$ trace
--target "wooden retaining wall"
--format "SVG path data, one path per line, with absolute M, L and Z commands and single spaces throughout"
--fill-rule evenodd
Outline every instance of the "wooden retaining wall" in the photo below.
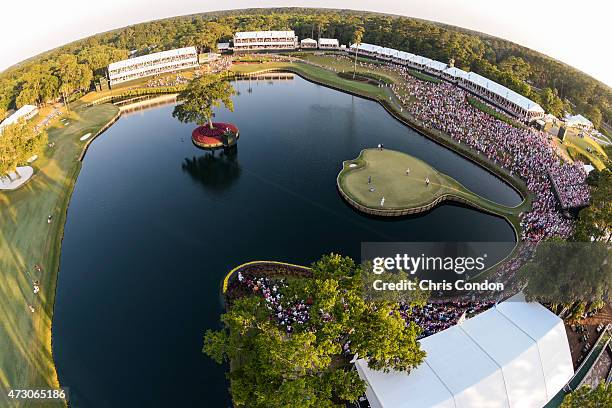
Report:
M 430 203 L 422 206 L 403 209 L 379 208 L 374 208 L 362 205 L 351 198 L 343 190 L 340 185 L 339 176 L 337 177 L 337 189 L 342 197 L 350 206 L 363 213 L 375 216 L 388 217 L 397 217 L 421 213 L 429 211 L 441 203 L 446 201 L 450 201 L 474 207 L 480 210 L 497 215 L 499 215 L 472 202 L 463 198 L 454 195 L 448 194 L 443 195 L 437 198 Z

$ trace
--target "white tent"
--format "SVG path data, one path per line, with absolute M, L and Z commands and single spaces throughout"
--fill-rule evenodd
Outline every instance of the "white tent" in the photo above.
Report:
M 424 363 L 410 373 L 393 372 L 387 373 L 370 370 L 365 360 L 357 360 L 355 364 L 360 375 L 368 384 L 367 395 L 372 407 L 399 408 L 438 407 L 491 408 L 502 407 L 541 408 L 563 387 L 573 374 L 573 367 L 563 321 L 538 303 L 528 303 L 519 295 L 465 322 L 421 340 L 421 347 L 428 353 Z
M 30 119 L 38 113 L 38 108 L 33 105 L 24 105 L 3 121 L 0 125 L 0 129 L 9 125 L 16 123 L 21 119 L 28 120 Z
M 590 129 L 588 128 L 593 128 L 593 123 L 581 114 L 579 114 L 572 116 L 568 116 L 565 118 L 565 122 L 566 126 L 571 127 L 580 127 Z

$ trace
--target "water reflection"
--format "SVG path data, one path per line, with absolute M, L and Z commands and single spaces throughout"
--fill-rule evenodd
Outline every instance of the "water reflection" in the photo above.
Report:
M 204 153 L 202 156 L 189 158 L 185 158 L 181 166 L 183 171 L 187 173 L 192 179 L 208 189 L 214 191 L 221 191 L 227 189 L 239 178 L 242 171 L 237 161 L 238 151 L 237 145 L 231 148 L 225 149 L 216 155 L 214 151 Z

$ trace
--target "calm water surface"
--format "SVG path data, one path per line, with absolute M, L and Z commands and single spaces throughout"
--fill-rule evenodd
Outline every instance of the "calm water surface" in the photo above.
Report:
M 218 289 L 225 272 L 245 261 L 267 259 L 306 264 L 331 251 L 359 258 L 361 241 L 511 241 L 515 236 L 504 220 L 466 208 L 446 204 L 425 215 L 399 220 L 379 220 L 361 216 L 345 205 L 336 191 L 335 180 L 343 160 L 355 158 L 361 149 L 379 144 L 417 156 L 487 198 L 512 206 L 521 200 L 515 191 L 486 171 L 412 131 L 390 117 L 380 105 L 298 79 L 282 82 L 251 82 L 236 83 L 235 112 L 219 111 L 217 119 L 235 122 L 242 130 L 237 153 L 233 156 L 211 155 L 194 147 L 189 138 L 193 125 L 182 124 L 171 117 L 172 105 L 125 116 L 94 142 L 87 153 L 70 205 L 63 244 L 53 327 L 53 347 L 61 384 L 69 387 L 74 407 L 229 407 L 225 370 L 201 354 L 203 332 L 208 328 L 218 328 L 222 302 Z

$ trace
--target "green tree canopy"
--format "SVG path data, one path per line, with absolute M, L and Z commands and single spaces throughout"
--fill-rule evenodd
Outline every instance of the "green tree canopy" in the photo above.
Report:
M 611 253 L 609 244 L 594 242 L 568 242 L 558 238 L 552 238 L 540 243 L 533 258 L 517 272 L 517 278 L 521 284 L 527 300 L 551 304 L 553 308 L 560 307 L 563 315 L 567 315 L 572 320 L 578 319 L 588 305 L 598 305 L 609 297 L 612 286 L 612 266 L 609 261 Z
M 573 235 L 572 240 L 576 241 L 589 242 L 593 241 L 609 243 L 612 242 L 612 199 L 612 173 L 608 168 L 601 171 L 593 170 L 590 174 L 587 180 L 591 186 L 591 202 L 589 206 L 580 210 Z
M 406 371 L 418 366 L 425 356 L 417 341 L 420 330 L 414 323 L 407 324 L 399 314 L 397 302 L 369 302 L 364 300 L 362 270 L 350 258 L 332 254 L 323 257 L 312 265 L 312 278 L 292 278 L 289 284 L 281 289 L 284 299 L 309 299 L 310 320 L 290 333 L 274 321 L 261 296 L 251 295 L 236 300 L 222 317 L 223 330 L 206 332 L 203 351 L 217 362 L 231 362 L 230 389 L 234 405 L 240 407 L 343 407 L 346 401 L 354 401 L 365 392 L 365 385 L 349 361 L 353 353 L 366 358 L 373 369 Z M 343 344 L 350 344 L 351 356 L 343 353 Z
M 565 396 L 560 408 L 593 408 L 612 407 L 612 385 L 602 382 L 595 388 L 591 388 L 585 385 Z
M 183 122 L 194 122 L 201 126 L 208 123 L 211 129 L 213 128 L 212 121 L 214 114 L 213 109 L 223 105 L 231 111 L 233 111 L 233 102 L 231 98 L 235 93 L 233 86 L 227 81 L 222 79 L 219 75 L 205 75 L 191 81 L 185 90 L 180 93 L 178 99 L 180 102 L 175 108 L 172 115 Z
M 47 141 L 47 135 L 45 131 L 37 133 L 25 120 L 21 120 L 16 123 L 4 127 L 0 136 L 0 177 L 17 170 L 17 166 L 26 162 L 28 158 L 41 152 L 43 147 Z

